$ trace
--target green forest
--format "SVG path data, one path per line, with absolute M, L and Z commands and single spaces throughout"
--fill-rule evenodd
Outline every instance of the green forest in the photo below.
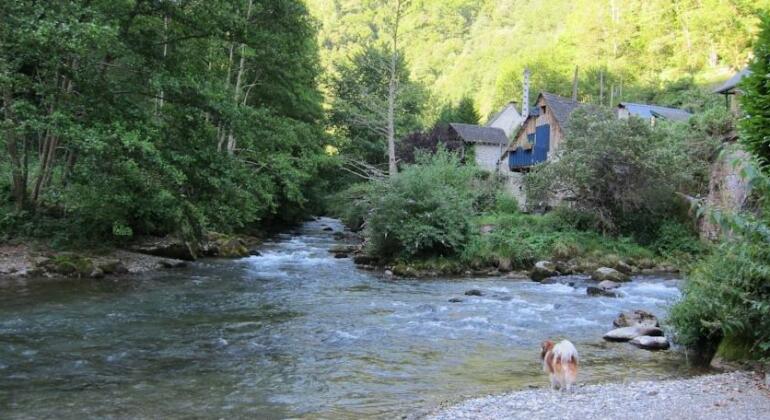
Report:
M 365 245 L 358 262 L 389 268 L 397 275 L 460 274 L 470 270 L 528 270 L 543 258 L 572 264 L 568 271 L 587 272 L 598 266 L 675 267 L 691 279 L 671 318 L 683 344 L 713 354 L 718 349 L 739 358 L 770 358 L 769 174 L 770 44 L 769 0 L 562 0 L 542 1 L 520 0 L 74 0 L 50 2 L 11 0 L 0 3 L 0 130 L 5 151 L 0 159 L 0 237 L 8 243 L 38 242 L 57 249 L 122 246 L 144 237 L 177 236 L 194 243 L 210 233 L 252 234 L 281 229 L 318 214 L 337 217 L 363 236 Z M 574 114 L 561 160 L 534 168 L 527 178 L 527 196 L 545 203 L 561 190 L 576 192 L 573 203 L 548 209 L 521 209 L 494 174 L 483 173 L 445 133 L 447 122 L 482 124 L 511 100 L 521 109 L 523 70 L 531 71 L 530 103 L 542 90 L 568 97 L 575 91 L 577 100 L 599 111 Z M 752 189 L 749 206 L 734 213 L 705 206 L 711 165 L 732 147 L 743 147 L 749 154 L 740 171 Z M 679 108 L 694 114 L 688 121 L 652 125 L 640 119 L 618 120 L 611 110 L 622 100 Z M 742 82 L 741 114 L 733 115 L 713 88 L 748 65 L 753 73 Z M 722 234 L 715 242 L 698 238 L 698 219 L 705 218 L 720 226 Z M 492 234 L 480 235 L 483 226 L 494 226 Z

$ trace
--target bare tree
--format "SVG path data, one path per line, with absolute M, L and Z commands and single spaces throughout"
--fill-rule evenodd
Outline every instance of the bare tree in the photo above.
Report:
M 392 36 L 391 55 L 389 71 L 388 107 L 387 112 L 387 133 L 388 151 L 389 175 L 392 177 L 397 174 L 397 167 L 395 147 L 395 110 L 399 87 L 399 81 L 397 67 L 399 56 L 398 44 L 399 42 L 399 28 L 403 14 L 408 6 L 408 0 L 396 0 L 392 26 Z

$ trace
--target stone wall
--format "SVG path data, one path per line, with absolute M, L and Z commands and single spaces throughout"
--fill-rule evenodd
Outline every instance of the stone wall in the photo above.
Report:
M 751 156 L 737 144 L 729 144 L 717 160 L 712 164 L 708 195 L 705 200 L 705 204 L 711 208 L 732 212 L 744 209 L 748 199 L 750 191 L 749 186 L 740 175 L 742 166 L 740 163 Z M 707 216 L 698 221 L 701 238 L 712 240 L 716 240 L 720 232 L 719 227 L 711 222 Z

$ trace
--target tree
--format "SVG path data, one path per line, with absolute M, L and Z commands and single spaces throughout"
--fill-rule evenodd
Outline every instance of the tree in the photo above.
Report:
M 352 57 L 350 61 L 339 64 L 336 72 L 337 76 L 328 81 L 328 88 L 332 98 L 330 117 L 330 123 L 348 142 L 341 144 L 341 153 L 359 161 L 374 165 L 389 163 L 389 98 L 391 74 L 389 67 L 389 61 L 392 56 L 389 50 L 368 46 Z M 426 96 L 424 88 L 411 80 L 404 58 L 399 58 L 397 69 L 399 84 L 399 92 L 394 110 L 393 127 L 397 138 L 420 128 L 420 119 Z
M 450 104 L 445 104 L 441 109 L 436 124 L 460 123 L 471 124 L 479 124 L 480 116 L 476 110 L 474 102 L 471 97 L 466 95 L 462 97 L 455 107 Z
M 527 177 L 527 200 L 534 205 L 550 203 L 557 197 L 569 201 L 575 209 L 596 216 L 598 229 L 608 233 L 633 233 L 649 237 L 654 235 L 661 221 L 670 217 L 675 207 L 675 193 L 683 189 L 693 178 L 694 165 L 706 165 L 705 161 L 692 160 L 686 143 L 667 136 L 668 132 L 652 128 L 648 120 L 633 117 L 625 120 L 618 120 L 610 110 L 580 109 L 573 114 L 565 140 L 555 159 L 539 166 Z
M 305 210 L 319 166 L 324 163 L 321 96 L 316 83 L 320 69 L 313 22 L 301 0 L 130 1 L 118 2 L 90 2 L 64 1 L 47 4 L 14 1 L 0 2 L 0 125 L 7 154 L 0 157 L 0 167 L 8 176 L 7 197 L 19 211 L 12 217 L 50 218 L 66 232 L 40 232 L 75 239 L 115 239 L 136 234 L 179 234 L 193 238 L 208 229 L 234 230 L 280 218 L 296 218 Z M 9 229 L 35 224 L 13 223 L 3 226 Z
M 742 109 L 745 115 L 740 122 L 741 141 L 749 151 L 759 158 L 764 170 L 770 171 L 770 124 L 770 75 L 770 35 L 770 14 L 765 14 L 762 18 L 761 30 L 754 46 L 754 58 L 749 66 L 751 74 L 743 78 L 740 84 L 743 93 L 740 98 Z

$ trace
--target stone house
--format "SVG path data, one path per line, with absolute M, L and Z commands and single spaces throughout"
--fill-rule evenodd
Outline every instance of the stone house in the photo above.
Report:
M 502 151 L 507 147 L 511 135 L 517 131 L 523 119 L 516 107 L 514 102 L 509 102 L 500 112 L 491 118 L 485 126 L 459 123 L 449 123 L 450 131 L 463 141 L 466 151 L 470 148 L 470 152 L 473 156 L 478 166 L 486 171 L 493 172 L 497 171 L 497 162 Z

